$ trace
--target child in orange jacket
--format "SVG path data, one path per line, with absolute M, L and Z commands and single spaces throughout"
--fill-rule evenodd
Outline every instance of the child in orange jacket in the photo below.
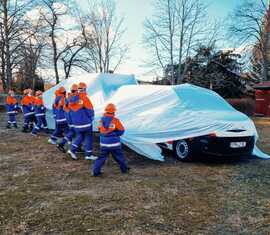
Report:
M 37 123 L 33 129 L 32 131 L 32 135 L 37 135 L 38 131 L 40 131 L 43 127 L 43 129 L 47 134 L 48 132 L 48 130 L 46 118 L 46 109 L 43 102 L 42 95 L 43 94 L 42 91 L 38 91 L 37 90 L 36 95 L 34 102 L 35 118 L 36 116 Z
M 65 88 L 61 86 L 57 91 L 56 94 L 55 100 L 53 106 L 53 110 L 55 117 L 55 129 L 50 138 L 48 141 L 48 143 L 55 145 L 57 144 L 57 141 L 59 137 L 63 137 L 62 136 L 67 134 L 69 129 L 68 126 L 66 118 L 64 109 L 66 97 L 66 92 Z
M 15 94 L 13 90 L 9 90 L 8 95 L 6 101 L 6 106 L 8 118 L 8 121 L 7 128 L 11 128 L 12 123 L 14 127 L 17 128 L 16 115 L 19 110 L 20 109 L 17 101 L 15 97 L 14 96 Z
M 87 85 L 81 82 L 78 86 L 78 94 L 73 95 L 69 103 L 70 115 L 71 120 L 74 130 L 76 133 L 76 137 L 73 141 L 69 151 L 68 152 L 72 159 L 76 160 L 77 158 L 76 154 L 80 146 L 84 143 L 85 156 L 85 160 L 95 160 L 96 158 L 92 152 L 92 132 L 93 128 L 92 125 L 94 118 L 94 111 L 93 106 L 90 100 L 87 95 L 86 88 L 87 90 Z
M 71 93 L 68 93 L 68 95 L 65 101 L 64 109 L 66 118 L 68 124 L 69 130 L 62 139 L 57 146 L 57 147 L 61 152 L 66 153 L 66 151 L 65 147 L 66 143 L 71 144 L 72 140 L 75 136 L 76 134 L 71 120 L 70 113 L 70 109 L 69 104 L 72 99 L 72 97 L 76 95 L 78 92 L 78 86 L 75 84 L 73 84 L 71 88 Z
M 122 173 L 127 173 L 129 170 L 128 166 L 127 166 L 125 158 L 123 154 L 120 138 L 124 133 L 125 130 L 120 120 L 115 117 L 116 108 L 114 104 L 108 104 L 105 110 L 105 114 L 101 119 L 99 128 L 100 134 L 100 154 L 99 158 L 95 162 L 93 168 L 93 176 L 97 176 L 101 175 L 101 169 L 110 154 L 112 154 L 114 159 L 119 165 L 120 169 Z
M 29 129 L 29 127 L 31 131 L 32 130 L 35 117 L 34 116 L 35 112 L 34 111 L 34 100 L 32 95 L 32 91 L 31 89 L 27 89 L 23 91 L 24 95 L 24 96 L 21 102 L 24 118 L 23 132 L 27 132 Z

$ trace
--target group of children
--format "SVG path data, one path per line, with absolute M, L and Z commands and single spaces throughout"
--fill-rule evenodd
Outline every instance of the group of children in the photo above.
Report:
M 78 84 L 73 84 L 68 95 L 64 87 L 60 87 L 55 93 L 55 97 L 52 109 L 55 121 L 55 129 L 47 142 L 51 144 L 56 145 L 59 150 L 66 153 L 66 144 L 70 145 L 67 153 L 72 159 L 77 160 L 77 153 L 83 148 L 86 160 L 95 160 L 92 171 L 94 176 L 98 176 L 102 174 L 101 169 L 109 155 L 112 154 L 113 158 L 118 163 L 122 173 L 127 173 L 129 170 L 122 149 L 120 138 L 123 134 L 125 130 L 120 120 L 115 117 L 116 108 L 114 104 L 108 104 L 105 109 L 105 112 L 99 123 L 98 129 L 100 133 L 100 157 L 95 157 L 92 152 L 93 142 L 93 132 L 94 110 L 93 106 L 87 94 L 87 85 L 82 82 Z M 36 91 L 35 96 L 32 95 L 33 91 L 27 88 L 23 93 L 24 95 L 22 99 L 20 107 L 15 97 L 14 91 L 10 90 L 6 99 L 8 120 L 7 129 L 13 126 L 17 129 L 16 116 L 19 110 L 22 110 L 24 117 L 23 132 L 27 132 L 31 131 L 31 135 L 35 136 L 42 130 L 49 134 L 46 118 L 46 109 L 43 102 L 42 95 L 42 91 Z

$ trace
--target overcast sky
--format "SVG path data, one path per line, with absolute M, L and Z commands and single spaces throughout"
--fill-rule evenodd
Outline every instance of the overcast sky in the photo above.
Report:
M 130 73 L 135 74 L 139 76 L 145 73 L 147 69 L 143 67 L 143 61 L 147 59 L 147 54 L 142 44 L 143 32 L 143 23 L 146 17 L 152 16 L 153 11 L 153 0 L 116 0 L 117 6 L 117 10 L 119 14 L 125 17 L 125 25 L 127 28 L 125 39 L 128 43 L 130 47 L 130 52 L 129 59 L 118 69 L 123 73 Z M 217 17 L 218 19 L 222 19 L 227 17 L 229 13 L 235 9 L 235 7 L 246 0 L 205 0 L 205 4 L 209 4 L 209 16 L 212 18 Z M 77 0 L 79 4 L 83 8 L 86 6 L 87 0 Z M 229 40 L 223 44 L 227 47 L 232 47 L 235 45 L 231 45 Z M 261 1 L 259 0 L 253 0 L 256 1 Z

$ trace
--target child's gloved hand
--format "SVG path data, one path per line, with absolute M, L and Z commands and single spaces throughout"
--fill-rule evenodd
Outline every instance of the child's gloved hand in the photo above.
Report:
M 112 131 L 111 129 L 107 129 L 102 126 L 99 126 L 98 128 L 101 134 L 106 135 L 110 134 Z

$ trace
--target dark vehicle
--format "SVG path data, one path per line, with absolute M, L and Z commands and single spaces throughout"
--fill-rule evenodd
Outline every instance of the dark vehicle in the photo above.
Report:
M 208 135 L 185 139 L 159 144 L 163 148 L 173 150 L 174 154 L 179 160 L 184 161 L 192 161 L 197 155 L 202 154 L 218 157 L 231 157 L 250 156 L 254 148 L 255 142 L 255 136 L 247 136 L 243 135 L 246 130 L 231 130 L 227 132 L 226 136 L 222 135 L 223 134 L 218 135 L 215 133 L 211 133 Z

